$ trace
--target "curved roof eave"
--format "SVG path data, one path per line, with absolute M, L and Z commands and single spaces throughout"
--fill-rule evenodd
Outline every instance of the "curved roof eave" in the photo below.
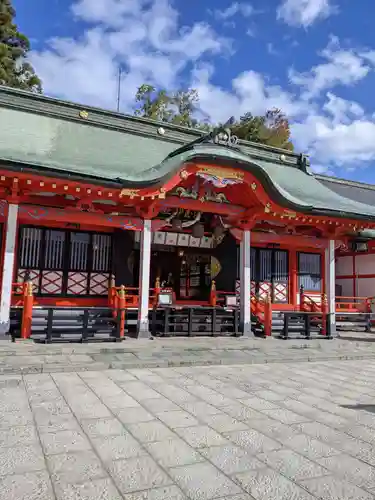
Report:
M 162 184 L 179 171 L 185 163 L 192 162 L 212 163 L 226 167 L 239 168 L 252 174 L 261 182 L 270 198 L 286 208 L 313 214 L 346 218 L 361 219 L 375 219 L 375 207 L 352 200 L 334 192 L 317 180 L 314 176 L 309 174 L 304 171 L 293 166 L 282 165 L 262 160 L 254 160 L 237 150 L 214 145 L 201 145 L 166 159 L 158 165 L 142 173 L 143 180 L 141 182 L 139 177 L 129 178 L 123 181 L 124 185 L 145 185 Z
M 84 174 L 74 169 L 68 169 L 63 173 L 46 164 L 42 165 L 28 163 L 23 168 L 27 170 L 48 172 L 49 175 L 84 179 L 89 182 L 102 183 L 138 189 L 156 186 L 161 186 L 180 170 L 185 163 L 198 162 L 232 168 L 238 168 L 255 176 L 263 186 L 270 198 L 285 208 L 305 213 L 328 216 L 361 220 L 365 219 L 375 221 L 375 206 L 368 205 L 343 196 L 333 191 L 320 182 L 315 176 L 298 167 L 265 160 L 255 159 L 237 149 L 213 144 L 200 144 L 171 155 L 160 163 L 150 168 L 124 178 L 105 176 L 105 168 L 102 176 L 93 176 L 89 174 Z M 18 163 L 13 160 L 8 164 Z

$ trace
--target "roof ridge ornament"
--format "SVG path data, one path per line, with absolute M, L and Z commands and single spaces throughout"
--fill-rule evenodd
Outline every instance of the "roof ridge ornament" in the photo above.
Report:
M 231 131 L 230 126 L 234 124 L 236 119 L 232 116 L 222 125 L 217 126 L 207 133 L 171 152 L 166 158 L 170 158 L 191 149 L 192 148 L 197 145 L 207 143 L 211 143 L 228 147 L 233 147 L 237 146 L 239 140 L 237 136 L 233 135 Z
M 239 138 L 235 135 L 232 135 L 231 129 L 229 128 L 224 128 L 226 129 L 219 130 L 217 134 L 212 138 L 212 142 L 213 142 L 220 145 L 231 147 L 236 146 L 238 143 Z
M 224 124 L 217 127 L 213 129 L 210 133 L 205 136 L 205 141 L 201 141 L 206 143 L 206 141 L 225 146 L 230 147 L 236 146 L 239 140 L 237 136 L 232 134 L 230 126 L 234 124 L 235 120 L 234 116 L 232 116 Z

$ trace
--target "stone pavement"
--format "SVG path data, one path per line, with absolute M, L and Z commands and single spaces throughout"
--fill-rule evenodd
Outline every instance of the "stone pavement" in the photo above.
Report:
M 0 373 L 31 373 L 74 372 L 88 370 L 105 370 L 111 368 L 118 369 L 187 366 L 246 364 L 279 362 L 318 361 L 340 359 L 375 359 L 375 334 L 355 333 L 347 333 L 333 340 L 309 340 L 299 339 L 286 341 L 273 338 L 263 339 L 197 337 L 193 338 L 157 338 L 153 340 L 126 339 L 123 343 L 57 344 L 50 345 L 36 344 L 32 341 L 12 343 L 7 340 L 0 341 Z
M 375 394 L 375 360 L 266 364 L 89 371 L 74 373 L 44 373 L 0 376 L 0 498 L 6 500 L 206 500 L 216 499 L 247 500 L 375 500 L 375 414 L 370 411 L 374 402 Z

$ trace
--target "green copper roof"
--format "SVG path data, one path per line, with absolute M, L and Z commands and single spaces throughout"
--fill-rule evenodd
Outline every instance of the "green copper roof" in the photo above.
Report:
M 309 172 L 308 165 L 301 161 L 300 155 L 264 146 L 240 141 L 239 147 L 226 147 L 209 142 L 193 143 L 203 135 L 198 131 L 105 111 L 95 108 L 84 108 L 78 105 L 6 88 L 0 88 L 0 160 L 15 168 L 30 168 L 63 176 L 70 175 L 89 178 L 104 183 L 108 182 L 129 186 L 150 185 L 160 183 L 180 169 L 186 162 L 193 161 L 212 163 L 241 168 L 257 177 L 273 199 L 285 207 L 309 213 L 331 214 L 337 216 L 375 219 L 375 206 L 363 203 L 335 192 Z
M 173 125 L 83 106 L 0 86 L 0 158 L 26 164 L 109 180 L 118 178 L 140 182 L 150 180 L 144 172 L 163 161 L 168 154 L 185 144 L 202 136 L 203 132 Z M 244 142 L 242 146 L 244 152 L 256 157 L 267 158 L 277 162 L 282 152 L 285 156 L 287 164 L 298 165 L 298 155 L 268 147 Z M 86 112 L 85 118 L 80 117 L 82 111 Z

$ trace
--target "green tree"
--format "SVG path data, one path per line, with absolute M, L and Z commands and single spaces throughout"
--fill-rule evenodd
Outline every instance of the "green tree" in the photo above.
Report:
M 4 85 L 8 86 L 36 92 L 41 92 L 41 82 L 35 73 L 33 68 L 27 60 L 27 55 L 30 48 L 30 44 L 28 38 L 18 31 L 17 25 L 13 22 L 15 15 L 15 11 L 10 0 L 0 0 L 0 85 Z
M 199 108 L 199 96 L 197 91 L 193 89 L 181 90 L 170 94 L 165 90 L 158 90 L 147 83 L 138 88 L 136 95 L 137 108 L 135 110 L 135 115 L 151 118 L 157 120 L 209 131 L 215 125 L 199 121 L 195 118 L 196 112 Z M 289 150 L 293 150 L 293 145 L 290 139 L 290 129 L 288 120 L 280 109 L 275 108 L 268 111 L 262 116 L 255 116 L 250 112 L 246 113 L 233 123 L 231 127 L 233 134 L 237 135 L 240 139 L 264 144 Z
M 288 120 L 281 110 L 277 108 L 266 111 L 265 116 L 255 116 L 249 112 L 242 116 L 235 122 L 231 128 L 233 133 L 243 140 L 251 141 L 289 150 L 293 150 L 293 145 L 291 141 L 291 134 Z
M 135 110 L 135 115 L 151 118 L 157 120 L 176 124 L 193 128 L 199 125 L 197 121 L 192 117 L 199 99 L 196 91 L 192 89 L 185 91 L 180 90 L 173 93 L 169 94 L 164 90 L 157 90 L 152 85 L 144 84 L 138 88 L 136 95 L 137 108 Z

